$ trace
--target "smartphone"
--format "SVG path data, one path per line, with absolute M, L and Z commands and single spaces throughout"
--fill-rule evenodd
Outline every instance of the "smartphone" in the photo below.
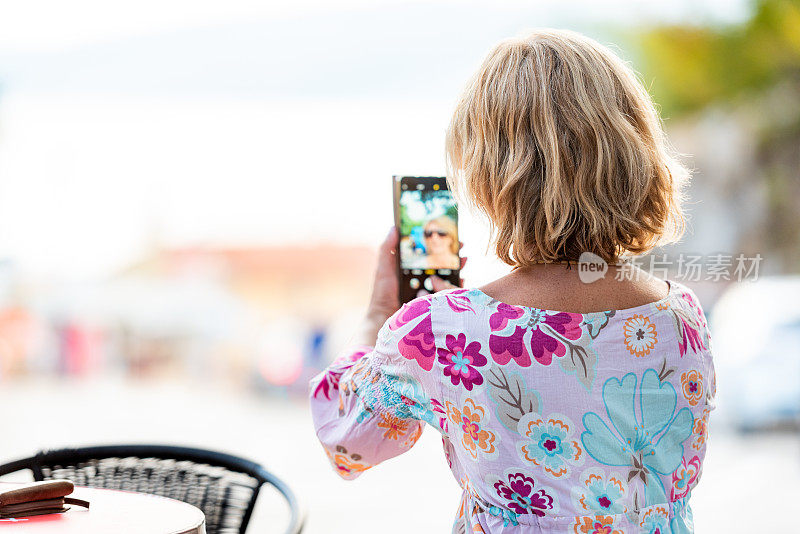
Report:
M 458 286 L 460 278 L 460 265 L 457 205 L 444 177 L 393 176 L 395 226 L 399 229 L 399 241 L 396 255 L 400 286 L 400 300 L 403 304 L 417 297 L 421 288 L 434 292 L 430 276 L 435 275 Z

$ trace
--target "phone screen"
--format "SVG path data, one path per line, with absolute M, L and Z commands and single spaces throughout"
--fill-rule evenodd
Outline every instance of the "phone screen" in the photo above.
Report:
M 398 266 L 400 274 L 400 286 L 401 301 L 406 302 L 414 298 L 422 287 L 432 292 L 432 285 L 429 277 L 434 274 L 455 284 L 458 283 L 460 266 L 457 205 L 444 177 L 403 177 L 395 176 L 395 221 L 400 233 L 398 249 Z

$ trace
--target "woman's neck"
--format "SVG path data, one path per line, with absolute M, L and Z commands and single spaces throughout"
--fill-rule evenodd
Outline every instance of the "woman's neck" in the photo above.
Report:
M 635 267 L 609 266 L 604 275 L 590 282 L 582 280 L 576 265 L 542 264 L 529 267 L 516 269 L 508 275 L 480 288 L 483 292 L 499 301 L 511 304 L 579 313 L 629 308 L 656 301 L 666 296 L 668 292 L 668 285 L 663 281 Z

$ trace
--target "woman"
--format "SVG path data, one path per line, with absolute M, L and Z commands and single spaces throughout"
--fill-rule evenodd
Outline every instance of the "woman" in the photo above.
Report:
M 459 246 L 457 235 L 457 228 L 453 219 L 447 216 L 440 216 L 429 221 L 425 224 L 423 233 L 426 247 L 426 268 L 439 269 L 457 269 L 461 266 L 458 254 Z
M 617 265 L 621 258 L 640 254 L 681 235 L 679 193 L 687 173 L 669 152 L 654 105 L 631 69 L 603 45 L 571 31 L 541 30 L 524 39 L 506 41 L 492 51 L 467 88 L 455 111 L 446 139 L 452 188 L 487 215 L 494 229 L 497 255 L 514 268 L 511 274 L 477 289 L 444 288 L 439 280 L 436 293 L 418 298 L 398 309 L 393 253 L 398 235 L 391 231 L 382 247 L 370 307 L 355 345 L 312 382 L 312 411 L 319 438 L 340 475 L 349 479 L 413 446 L 426 423 L 442 435 L 447 462 L 464 491 L 453 532 L 640 533 L 693 532 L 689 498 L 699 479 L 705 453 L 708 415 L 713 407 L 715 380 L 706 318 L 694 294 L 686 286 Z M 591 252 L 611 264 L 605 277 L 586 285 L 572 265 L 583 252 Z

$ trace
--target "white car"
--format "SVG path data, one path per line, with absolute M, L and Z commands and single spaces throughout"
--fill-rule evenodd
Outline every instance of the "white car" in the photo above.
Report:
M 800 431 L 800 276 L 764 277 L 756 281 L 736 283 L 717 301 L 710 318 L 714 358 L 717 375 L 717 418 L 742 431 L 754 431 L 770 429 L 784 429 Z

